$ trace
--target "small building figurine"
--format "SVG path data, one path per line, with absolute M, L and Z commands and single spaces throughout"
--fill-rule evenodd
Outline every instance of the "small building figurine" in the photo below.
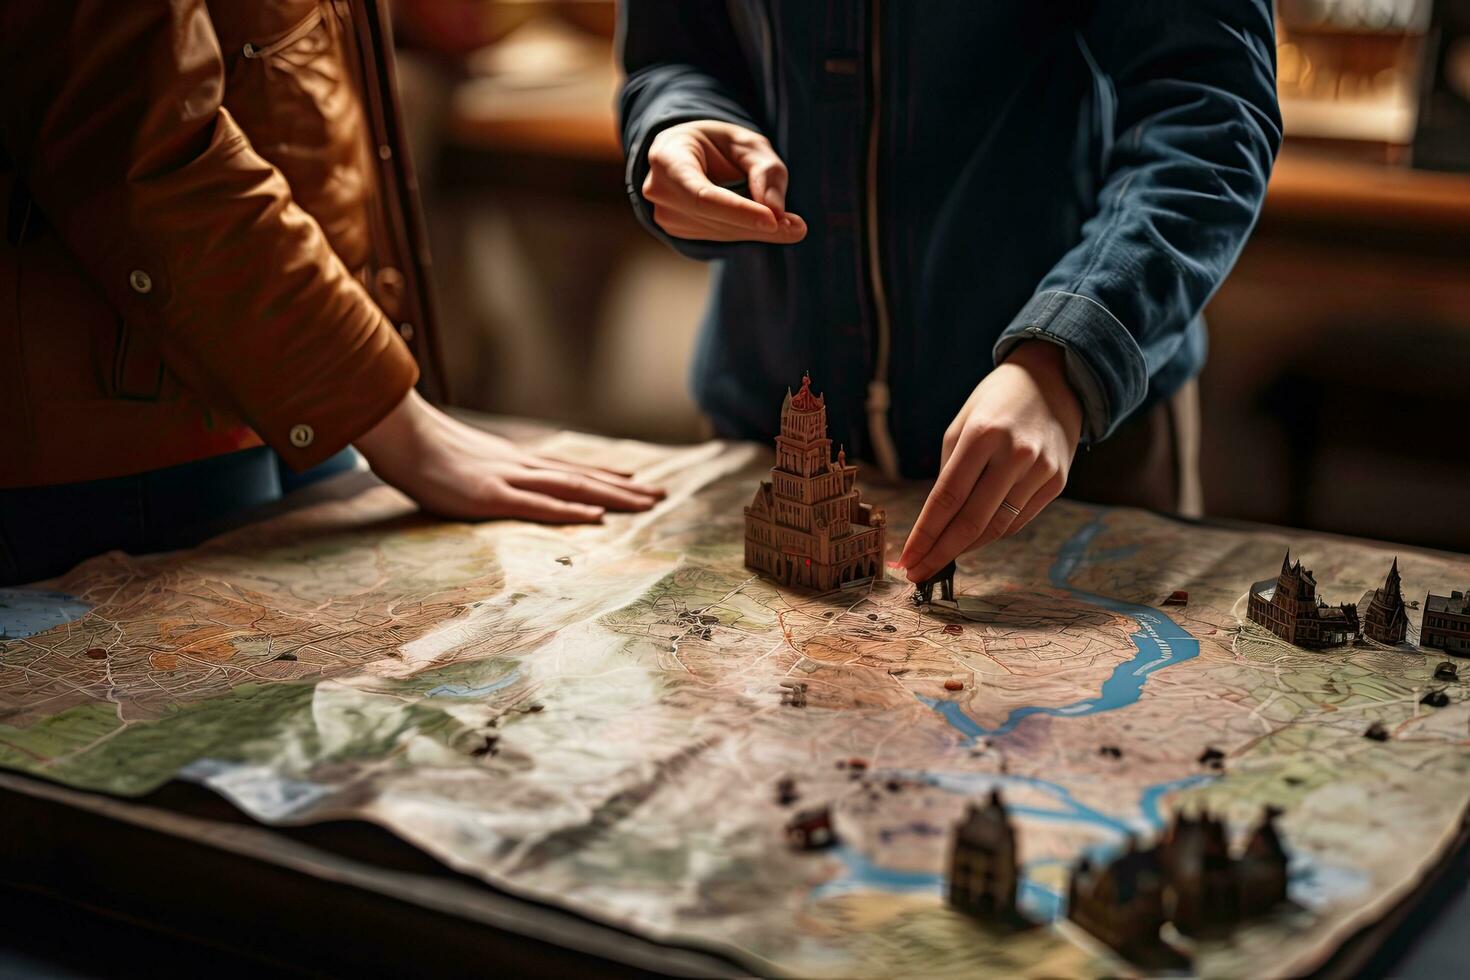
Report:
M 998 790 L 993 790 L 984 807 L 971 803 L 963 820 L 955 826 L 950 853 L 948 877 L 948 901 L 955 909 L 989 920 L 1013 922 L 1019 919 L 1016 904 L 1018 881 L 1018 867 L 1015 831 Z
M 1277 807 L 1267 806 L 1259 823 L 1249 839 L 1236 867 L 1237 897 L 1241 917 L 1252 917 L 1263 913 L 1287 901 L 1288 872 L 1288 856 L 1275 822 L 1281 811 Z
M 1407 613 L 1402 593 L 1400 578 L 1395 557 L 1382 587 L 1365 592 L 1359 604 L 1362 614 L 1362 629 L 1365 636 L 1388 645 L 1397 645 L 1404 642 L 1407 634 Z
M 823 396 L 812 393 L 810 376 L 805 376 L 795 396 L 788 390 L 781 412 L 780 433 L 776 440 L 777 462 L 770 472 L 771 479 L 760 484 L 750 505 L 745 508 L 745 565 L 785 585 L 799 586 L 823 592 L 871 580 L 881 575 L 885 556 L 885 515 L 882 508 L 861 501 L 855 482 L 858 467 L 848 464 L 842 450 L 833 462 Z
M 1325 647 L 1343 644 L 1356 637 L 1360 631 L 1356 604 L 1328 605 L 1317 597 L 1315 580 L 1310 571 L 1302 567 L 1299 559 L 1293 566 L 1288 552 L 1277 579 L 1258 581 L 1251 586 L 1248 602 L 1248 617 L 1288 642 L 1303 647 Z
M 796 783 L 794 778 L 787 776 L 778 779 L 776 796 L 778 804 L 786 806 L 797 801 L 799 797 L 796 787 Z
M 1130 836 L 1126 852 L 1105 864 L 1098 865 L 1084 857 L 1071 872 L 1068 889 L 1068 918 L 1110 947 L 1131 958 L 1146 956 L 1162 944 L 1159 933 L 1166 919 L 1164 909 L 1164 878 L 1157 847 L 1138 849 L 1136 840 Z
M 831 818 L 830 808 L 826 806 L 798 812 L 786 826 L 787 841 L 794 847 L 801 850 L 819 850 L 837 844 L 837 839 Z
M 1275 824 L 1279 811 L 1269 806 L 1237 857 L 1232 855 L 1224 822 L 1207 812 L 1194 817 L 1176 813 L 1161 842 L 1143 850 L 1131 836 L 1126 851 L 1105 864 L 1096 864 L 1085 858 L 1073 871 L 1069 885 L 1068 918 L 1113 948 L 1136 961 L 1156 960 L 1165 946 L 1159 931 L 1164 922 L 1171 921 L 1182 934 L 1195 935 L 1229 927 L 1267 912 L 1287 900 L 1287 853 Z
M 923 605 L 932 603 L 934 589 L 937 583 L 941 589 L 941 601 L 955 602 L 954 585 L 954 578 L 957 570 L 956 561 L 952 560 L 942 568 L 922 582 L 917 583 L 912 598 L 915 605 Z
M 1453 591 L 1446 597 L 1429 593 L 1424 603 L 1424 610 L 1420 633 L 1419 645 L 1423 648 L 1439 649 L 1456 656 L 1470 657 L 1470 589 L 1465 592 Z
M 1207 813 L 1194 818 L 1177 812 L 1161 846 L 1161 857 L 1171 896 L 1166 908 L 1175 926 L 1184 934 L 1193 935 L 1229 924 L 1237 917 L 1238 896 L 1235 876 L 1224 823 Z

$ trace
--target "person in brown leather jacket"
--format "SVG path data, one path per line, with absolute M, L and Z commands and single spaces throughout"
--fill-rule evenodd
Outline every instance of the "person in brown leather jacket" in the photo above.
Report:
M 435 513 L 456 517 L 510 516 L 551 521 L 597 521 L 605 509 L 647 509 L 659 492 L 617 474 L 535 456 L 443 415 L 414 390 L 443 397 L 415 184 L 399 126 L 388 24 L 382 0 L 8 0 L 0 9 L 0 196 L 5 226 L 0 269 L 0 584 L 50 575 L 99 550 L 174 547 L 224 512 L 278 495 L 277 458 L 292 470 L 310 470 L 354 444 L 380 476 Z

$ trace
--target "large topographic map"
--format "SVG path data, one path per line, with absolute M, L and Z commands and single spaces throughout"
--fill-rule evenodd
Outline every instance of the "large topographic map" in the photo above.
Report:
M 0 765 L 90 790 L 137 796 L 175 778 L 210 786 L 267 824 L 357 818 L 381 824 L 454 868 L 653 938 L 716 949 L 757 971 L 808 975 L 1113 974 L 1127 967 L 1061 918 L 1070 864 L 1156 835 L 1174 809 L 1210 807 L 1242 836 L 1267 804 L 1283 808 L 1294 908 L 1193 950 L 1200 973 L 1257 976 L 1309 970 L 1408 892 L 1454 840 L 1470 800 L 1470 685 L 1449 683 L 1450 707 L 1420 705 L 1439 657 L 1367 643 L 1318 653 L 1294 649 L 1242 620 L 1248 584 L 1275 572 L 1288 545 L 1309 564 L 1330 601 L 1351 600 L 1382 581 L 1393 553 L 1336 538 L 1213 528 L 1059 502 L 1020 535 L 961 561 L 959 608 L 916 609 L 899 578 L 819 597 L 783 591 L 742 567 L 742 507 L 770 460 L 758 448 L 712 444 L 674 449 L 562 435 L 558 451 L 636 469 L 671 490 L 657 511 L 582 528 L 430 522 L 381 486 L 229 534 L 193 551 L 149 558 L 103 555 L 39 590 L 0 590 Z M 946 908 L 941 895 L 948 833 L 965 806 L 999 786 L 1018 823 L 1023 908 L 1044 925 L 1004 937 Z M 1470 582 L 1470 562 L 1399 551 L 1406 598 Z M 792 851 L 783 829 L 795 811 L 828 804 L 840 843 L 824 851 Z M 867 487 L 865 495 L 887 507 L 894 552 L 923 498 L 920 486 Z M 807 705 L 783 704 L 783 682 L 805 682 Z M 775 785 L 789 776 L 798 800 L 781 803 Z M 1373 720 L 1387 727 L 1386 742 L 1362 737 Z M 1224 755 L 1218 767 L 1200 763 L 1211 746 Z M 1181 588 L 1188 606 L 1162 605 Z

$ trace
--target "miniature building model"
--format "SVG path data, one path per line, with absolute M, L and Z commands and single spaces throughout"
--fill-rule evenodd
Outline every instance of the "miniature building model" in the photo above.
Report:
M 1223 822 L 1208 814 L 1193 818 L 1177 813 L 1162 843 L 1162 857 L 1169 894 L 1166 910 L 1177 929 L 1186 934 L 1194 934 L 1231 922 L 1236 916 L 1237 896 L 1226 830 Z
M 1275 824 L 1279 811 L 1272 807 L 1267 807 L 1261 821 L 1253 832 L 1235 866 L 1235 875 L 1238 907 L 1241 917 L 1251 917 L 1265 912 L 1287 900 L 1287 877 L 1288 855 Z
M 1407 634 L 1407 610 L 1403 599 L 1400 579 L 1395 558 L 1382 587 L 1366 592 L 1359 605 L 1362 610 L 1362 627 L 1364 635 L 1376 641 L 1390 645 L 1403 643 Z
M 788 841 L 793 847 L 803 850 L 817 850 L 834 845 L 837 841 L 829 807 L 824 806 L 799 812 L 787 823 L 786 832 Z
M 1465 592 L 1452 591 L 1449 596 L 1440 596 L 1429 593 L 1425 601 L 1419 643 L 1420 647 L 1440 649 L 1457 656 L 1470 657 L 1470 589 Z
M 1163 943 L 1158 933 L 1164 921 L 1172 921 L 1181 933 L 1194 934 L 1227 927 L 1272 909 L 1287 898 L 1287 853 L 1274 823 L 1279 812 L 1269 806 L 1238 857 L 1231 856 L 1224 822 L 1206 813 L 1194 818 L 1177 813 L 1161 843 L 1144 851 L 1130 838 L 1127 851 L 1100 867 L 1085 859 L 1074 869 L 1069 886 L 1068 918 L 1124 954 L 1142 955 Z
M 1302 647 L 1323 647 L 1343 644 L 1357 636 L 1359 625 L 1356 604 L 1329 606 L 1316 596 L 1316 583 L 1311 571 L 1303 568 L 1299 559 L 1293 566 L 1288 551 L 1277 580 L 1265 580 L 1254 583 L 1251 587 L 1248 601 L 1248 617 L 1288 642 Z
M 987 918 L 1008 920 L 1017 918 L 1016 902 L 1018 875 L 1015 831 L 997 789 L 984 807 L 971 804 L 964 819 L 955 827 L 950 856 L 948 883 L 948 903 L 959 910 Z
M 855 486 L 857 467 L 848 465 L 841 450 L 833 462 L 823 397 L 812 393 L 810 376 L 804 376 L 800 390 L 794 396 L 788 391 L 781 413 L 780 433 L 776 440 L 777 458 L 770 481 L 762 482 L 745 514 L 745 564 L 781 582 L 824 592 L 880 575 L 885 555 L 885 515 L 881 508 L 862 502 Z
M 935 585 L 940 586 L 942 601 L 955 602 L 954 580 L 957 570 L 956 562 L 952 560 L 924 581 L 917 583 L 912 598 L 916 605 L 932 604 Z
M 1074 869 L 1069 880 L 1068 917 L 1109 946 L 1125 954 L 1146 951 L 1160 943 L 1159 931 L 1166 920 L 1164 910 L 1164 880 L 1158 847 L 1139 850 L 1131 836 L 1127 852 L 1099 867 L 1085 857 Z

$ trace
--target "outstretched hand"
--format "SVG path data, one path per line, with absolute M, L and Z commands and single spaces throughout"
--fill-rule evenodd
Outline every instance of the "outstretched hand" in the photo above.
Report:
M 564 461 L 523 450 L 505 439 L 461 423 L 430 405 L 413 390 L 385 419 L 354 442 L 377 476 L 415 500 L 423 509 L 443 517 L 462 519 L 512 518 L 555 523 L 596 523 L 608 511 L 644 511 L 664 496 L 663 490 L 633 481 L 629 474 Z
M 702 120 L 669 126 L 654 137 L 648 152 L 649 171 L 640 191 L 653 207 L 653 221 L 670 236 L 686 239 L 723 242 L 746 241 L 789 244 L 803 240 L 808 229 L 802 218 L 784 209 L 789 172 L 767 139 L 759 133 L 725 122 Z M 748 198 L 720 185 L 746 181 L 751 194 Z
M 963 552 L 1019 531 L 1062 492 L 1080 436 L 1083 411 L 1065 376 L 1065 351 L 1046 341 L 1031 341 L 1018 346 L 1009 358 L 980 382 L 944 435 L 940 473 L 898 560 L 911 582 L 923 582 Z

